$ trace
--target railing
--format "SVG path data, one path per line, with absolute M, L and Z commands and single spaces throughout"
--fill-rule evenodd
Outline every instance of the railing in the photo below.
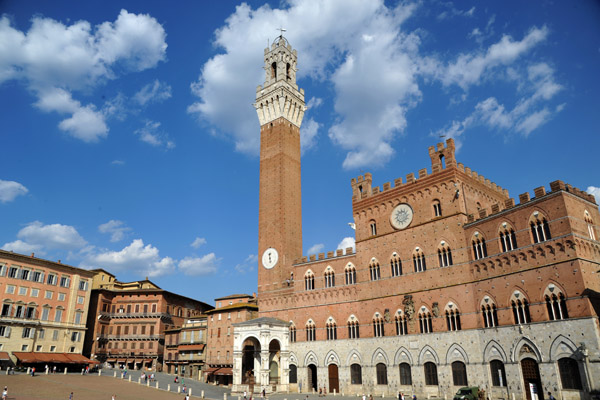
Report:
M 100 312 L 98 317 L 102 319 L 123 318 L 162 318 L 170 320 L 172 316 L 167 313 L 157 313 L 159 312 L 151 313 L 126 313 L 124 312 L 120 313 L 116 313 Z
M 164 338 L 164 335 L 98 335 L 97 340 L 103 339 L 106 340 L 159 340 Z

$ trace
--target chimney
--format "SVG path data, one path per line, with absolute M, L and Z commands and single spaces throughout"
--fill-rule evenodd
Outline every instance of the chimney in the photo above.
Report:
M 34 252 L 31 253 L 31 258 L 34 258 Z

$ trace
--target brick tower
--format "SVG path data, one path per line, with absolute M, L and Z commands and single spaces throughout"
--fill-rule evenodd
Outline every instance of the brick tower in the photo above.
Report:
M 259 239 L 258 248 L 259 254 L 258 293 L 264 295 L 268 292 L 286 287 L 291 275 L 291 266 L 294 260 L 302 256 L 301 183 L 301 170 L 300 129 L 305 109 L 304 91 L 296 85 L 297 54 L 283 36 L 279 36 L 269 48 L 264 49 L 265 84 L 257 88 L 255 105 L 261 127 L 259 216 Z

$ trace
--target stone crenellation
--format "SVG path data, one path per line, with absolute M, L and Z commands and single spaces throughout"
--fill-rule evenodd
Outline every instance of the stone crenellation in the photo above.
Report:
M 509 209 L 521 206 L 533 200 L 538 200 L 544 196 L 553 194 L 559 191 L 565 191 L 592 203 L 596 204 L 595 197 L 588 193 L 563 182 L 562 180 L 557 180 L 550 183 L 550 193 L 546 192 L 546 188 L 542 186 L 534 188 L 534 195 L 533 199 L 528 191 L 519 195 L 519 203 L 515 204 L 514 198 L 509 198 L 505 200 L 504 204 L 495 204 L 491 206 L 491 210 L 484 209 L 478 210 L 478 215 L 472 214 L 467 215 L 467 222 L 471 223 L 484 218 L 495 216 L 495 214 L 509 210 Z
M 292 263 L 295 265 L 316 262 L 321 261 L 327 259 L 332 259 L 349 256 L 355 254 L 354 248 L 350 247 L 343 249 L 338 249 L 335 251 L 329 251 L 325 254 L 326 253 L 312 254 L 297 259 Z

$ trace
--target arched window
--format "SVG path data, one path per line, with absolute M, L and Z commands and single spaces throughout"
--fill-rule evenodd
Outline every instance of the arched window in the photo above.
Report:
M 422 307 L 419 313 L 419 318 L 420 332 L 423 333 L 429 333 L 433 332 L 432 325 L 432 318 L 431 313 L 427 309 L 426 307 Z
M 417 247 L 413 253 L 413 257 L 414 271 L 417 272 L 422 272 L 426 270 L 426 263 L 424 254 L 422 250 L 418 247 Z
M 438 252 L 439 266 L 441 267 L 445 267 L 453 265 L 451 249 L 445 241 L 441 241 L 439 248 L 438 246 Z
M 289 329 L 290 342 L 296 342 L 296 328 L 293 322 Z
M 516 291 L 511 298 L 511 302 L 515 324 L 521 324 L 530 323 L 531 319 L 529 311 L 529 304 L 527 300 L 521 293 Z
M 442 216 L 442 212 L 441 205 L 440 201 L 436 199 L 436 200 L 433 201 L 433 213 L 434 217 L 437 217 Z
M 380 385 L 386 385 L 388 384 L 387 375 L 387 367 L 386 365 L 382 363 L 378 363 L 376 366 L 377 384 Z
M 411 368 L 410 364 L 406 363 L 402 363 L 399 365 L 400 381 L 400 385 L 412 385 L 412 381 Z
M 277 79 L 277 66 L 276 62 L 273 62 L 271 65 L 271 78 L 275 80 Z
M 377 231 L 376 222 L 373 220 L 371 220 L 370 223 L 370 230 L 371 236 L 375 236 L 377 235 Z
M 311 270 L 307 271 L 304 278 L 305 280 L 305 290 L 314 290 L 315 286 L 314 285 L 314 275 Z
M 456 361 L 451 364 L 452 368 L 453 382 L 454 386 L 468 386 L 467 379 L 466 367 L 464 363 L 460 361 Z
M 505 252 L 513 250 L 517 248 L 516 234 L 513 228 L 505 222 L 504 222 L 501 229 L 499 233 L 499 238 L 502 250 L 502 252 Z
M 546 241 L 551 239 L 550 229 L 547 221 L 545 217 L 536 211 L 530 219 L 530 225 L 533 243 L 538 243 Z
M 408 333 L 407 326 L 407 320 L 402 311 L 398 310 L 396 313 L 395 317 L 396 333 L 398 335 L 405 335 Z
M 570 358 L 560 358 L 558 362 L 559 371 L 561 379 L 562 388 L 565 389 L 583 390 L 580 374 L 578 362 L 574 359 Z
M 356 385 L 362 384 L 362 370 L 361 365 L 357 364 L 352 364 L 351 367 L 351 384 Z
M 297 366 L 293 364 L 290 364 L 289 367 L 289 382 L 290 384 L 294 384 L 297 383 Z
M 290 70 L 291 70 L 291 66 L 288 62 L 286 65 L 286 79 L 289 80 L 291 79 Z
M 400 259 L 397 253 L 393 253 L 390 261 L 391 271 L 391 275 L 392 277 L 396 277 L 402 275 L 402 264 Z
M 475 232 L 474 236 L 472 240 L 473 254 L 475 259 L 478 260 L 487 257 L 487 249 L 486 245 L 485 240 L 479 233 L 480 232 Z
M 596 238 L 593 221 L 588 211 L 586 210 L 584 215 L 584 219 L 587 225 L 588 231 L 589 236 L 591 240 L 596 240 Z
M 490 363 L 490 367 L 492 379 L 492 385 L 495 386 L 506 387 L 506 379 L 505 368 L 503 362 L 498 360 L 492 360 Z
M 381 337 L 385 336 L 384 329 L 384 320 L 380 314 L 376 313 L 373 318 L 373 336 L 376 337 Z
M 497 310 L 496 306 L 487 295 L 482 302 L 481 306 L 484 326 L 486 328 L 494 327 L 498 326 Z
M 316 328 L 314 322 L 311 320 L 309 320 L 306 325 L 306 340 L 309 341 L 315 341 L 316 339 Z
M 433 385 L 437 386 L 438 384 L 438 380 L 437 369 L 436 365 L 432 362 L 426 362 L 424 365 L 425 380 L 425 384 L 433 386 Z
M 350 263 L 346 266 L 345 271 L 345 277 L 346 285 L 349 285 L 356 284 L 356 270 L 353 264 Z
M 356 339 L 360 337 L 359 332 L 359 323 L 355 316 L 353 315 L 349 318 L 348 323 L 348 337 L 351 339 Z
M 325 271 L 324 276 L 325 286 L 326 288 L 330 288 L 335 286 L 335 273 L 333 269 L 329 266 L 328 266 Z
M 327 340 L 336 340 L 337 338 L 337 326 L 335 320 L 331 317 L 330 316 L 326 324 L 327 338 Z
M 568 313 L 566 305 L 566 299 L 563 293 L 557 289 L 553 284 L 546 292 L 545 298 L 548 314 L 550 320 L 562 320 L 568 318 Z M 551 288 L 552 292 L 549 290 Z
M 445 314 L 446 318 L 447 326 L 448 331 L 456 331 L 461 330 L 460 314 L 459 311 L 453 303 L 449 303 L 446 308 Z
M 380 279 L 380 267 L 378 261 L 374 258 L 372 258 L 370 263 L 369 265 L 370 277 L 371 281 L 375 281 Z

